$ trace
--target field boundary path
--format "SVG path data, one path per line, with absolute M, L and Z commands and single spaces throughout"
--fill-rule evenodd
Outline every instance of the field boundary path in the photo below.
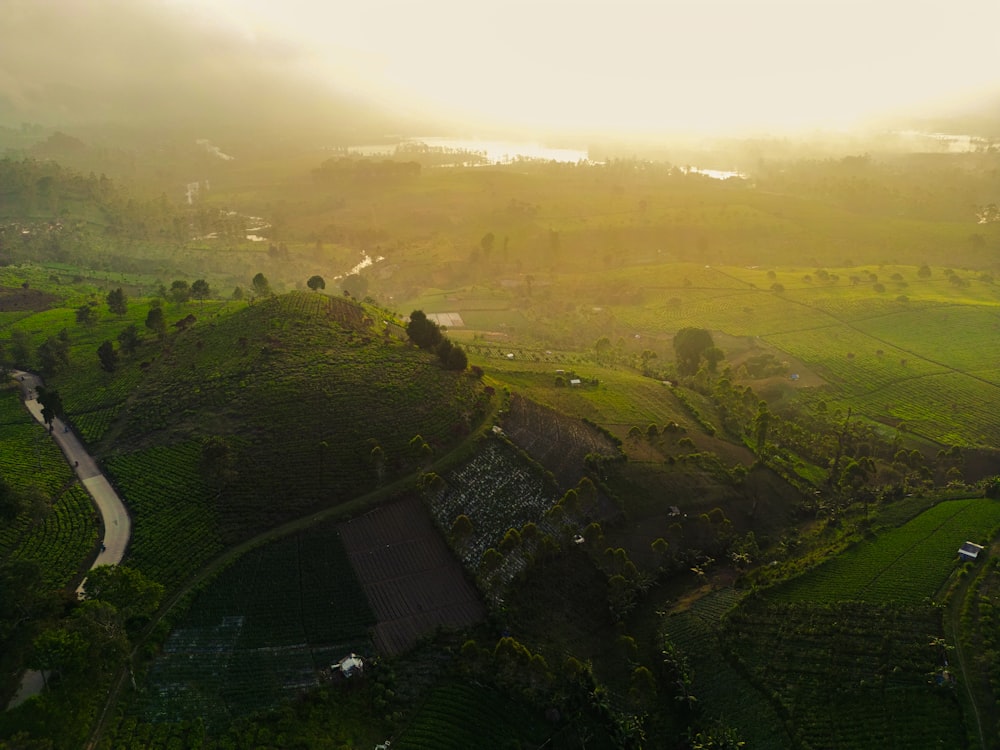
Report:
M 123 560 L 131 535 L 131 519 L 124 504 L 77 436 L 61 418 L 55 418 L 47 431 L 59 446 L 81 483 L 90 495 L 100 515 L 103 529 L 103 536 L 100 548 L 91 568 L 103 565 L 117 565 Z M 40 424 L 45 425 L 41 406 L 37 399 L 37 388 L 44 384 L 39 376 L 25 371 L 16 370 L 12 373 L 22 389 L 25 407 Z M 19 689 L 6 708 L 14 708 L 43 690 L 44 682 L 42 674 L 35 670 L 27 670 L 22 678 Z M 82 593 L 83 585 L 83 581 L 77 588 L 78 595 Z

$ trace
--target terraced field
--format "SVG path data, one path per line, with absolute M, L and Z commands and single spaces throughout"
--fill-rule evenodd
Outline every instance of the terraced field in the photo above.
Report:
M 69 584 L 96 546 L 98 521 L 90 497 L 75 479 L 60 450 L 23 406 L 17 388 L 0 390 L 0 475 L 14 489 L 21 492 L 36 488 L 52 500 L 51 509 L 36 520 L 27 512 L 0 527 L 0 558 L 23 559 L 36 562 L 41 566 L 44 583 L 51 588 L 62 588 Z

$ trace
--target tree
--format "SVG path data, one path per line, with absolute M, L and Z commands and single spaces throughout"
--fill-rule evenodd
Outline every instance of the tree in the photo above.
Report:
M 127 311 L 127 296 L 121 287 L 120 287 L 109 292 L 106 299 L 109 311 L 120 316 L 124 316 Z
M 307 281 L 307 287 L 314 291 L 324 290 L 326 287 L 325 281 L 321 275 L 312 275 Z
M 341 283 L 341 289 L 355 299 L 363 299 L 367 293 L 369 284 L 367 278 L 356 273 L 345 276 Z
M 931 277 L 931 268 L 926 264 L 922 264 L 919 269 L 917 273 L 919 278 L 925 279 Z
M 270 296 L 272 293 L 269 281 L 261 271 L 253 277 L 252 282 L 253 291 L 256 296 L 263 297 Z
M 434 349 L 441 343 L 442 335 L 439 326 L 433 321 L 429 320 L 423 310 L 414 310 L 406 327 L 407 334 L 411 341 L 424 349 Z
M 223 487 L 236 477 L 235 458 L 231 447 L 227 440 L 220 436 L 211 436 L 204 439 L 202 443 L 200 462 L 200 468 L 202 475 L 209 484 L 219 489 Z
M 675 351 L 678 369 L 681 374 L 694 374 L 697 370 L 702 356 L 705 351 L 714 346 L 714 342 L 709 331 L 703 328 L 687 327 L 678 331 L 673 340 L 673 346 Z
M 145 326 L 156 334 L 158 337 L 163 338 L 166 332 L 166 321 L 161 307 L 152 307 L 148 313 L 145 322 Z
M 495 236 L 493 232 L 488 232 L 480 239 L 480 247 L 486 260 L 488 260 L 495 243 Z
M 89 326 L 96 322 L 96 310 L 89 304 L 84 304 L 76 309 L 75 314 L 76 322 L 85 326 Z
M 454 345 L 450 350 L 447 358 L 444 362 L 446 369 L 456 371 L 464 371 L 468 365 L 467 355 L 461 347 Z
M 119 359 L 119 355 L 110 340 L 106 340 L 97 348 L 97 353 L 102 369 L 109 373 L 114 372 L 117 366 Z
M 51 428 L 54 419 L 63 415 L 63 406 L 60 395 L 57 390 L 48 389 L 43 386 L 38 386 L 36 390 L 37 392 L 37 399 L 42 408 L 42 412 L 43 421 Z
M 118 566 L 102 565 L 94 568 L 89 572 L 84 583 L 84 598 L 88 600 L 99 600 L 115 607 L 125 623 L 146 620 L 158 609 L 164 592 L 163 585 L 148 578 L 139 571 L 127 566 Z
M 245 295 L 243 288 L 241 286 L 237 285 L 234 289 L 231 296 L 233 300 L 238 301 L 243 300 Z
M 48 375 L 54 375 L 69 365 L 69 342 L 65 330 L 57 337 L 50 336 L 39 348 L 37 352 L 40 369 Z
M 704 358 L 707 364 L 709 372 L 715 373 L 719 362 L 725 359 L 725 355 L 724 351 L 717 347 L 713 346 L 705 350 L 702 355 Z
M 211 289 L 209 283 L 204 279 L 198 279 L 192 283 L 190 290 L 192 297 L 202 302 L 207 298 L 211 296 Z
M 27 666 L 44 672 L 69 673 L 83 672 L 87 665 L 87 653 L 90 645 L 81 633 L 64 627 L 58 627 L 42 631 L 32 642 L 32 653 Z
M 178 279 L 172 282 L 169 294 L 171 299 L 176 303 L 179 304 L 186 302 L 190 299 L 191 293 L 191 289 L 187 281 Z
M 27 366 L 31 358 L 31 336 L 27 331 L 19 329 L 12 329 L 10 337 L 10 342 L 9 355 L 13 363 Z
M 133 354 L 138 347 L 141 340 L 138 328 L 135 324 L 130 324 L 118 334 L 117 338 L 121 351 L 128 355 Z

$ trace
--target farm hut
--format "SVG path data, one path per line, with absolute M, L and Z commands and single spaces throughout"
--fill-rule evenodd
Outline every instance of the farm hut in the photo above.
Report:
M 352 653 L 343 658 L 331 668 L 336 672 L 339 672 L 344 678 L 349 678 L 362 673 L 364 666 L 363 660 L 356 654 Z
M 581 384 L 581 379 L 579 378 L 571 378 L 569 382 L 571 386 L 580 386 Z
M 975 561 L 978 557 L 979 553 L 985 548 L 983 546 L 967 541 L 958 550 L 959 557 L 964 561 Z

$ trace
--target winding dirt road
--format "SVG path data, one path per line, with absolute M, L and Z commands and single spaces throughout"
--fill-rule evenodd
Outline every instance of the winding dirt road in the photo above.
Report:
M 91 568 L 103 565 L 116 565 L 122 561 L 131 537 L 131 520 L 122 501 L 74 432 L 61 419 L 55 418 L 49 433 L 62 450 L 67 460 L 90 495 L 101 516 L 104 533 L 100 550 Z M 43 425 L 42 406 L 37 400 L 37 388 L 43 384 L 40 377 L 32 373 L 14 370 L 13 374 L 22 388 L 25 406 L 36 420 Z M 25 673 L 18 691 L 7 707 L 12 708 L 42 691 L 43 683 L 42 674 L 30 669 Z M 77 589 L 78 595 L 82 593 L 83 585 L 83 581 Z

